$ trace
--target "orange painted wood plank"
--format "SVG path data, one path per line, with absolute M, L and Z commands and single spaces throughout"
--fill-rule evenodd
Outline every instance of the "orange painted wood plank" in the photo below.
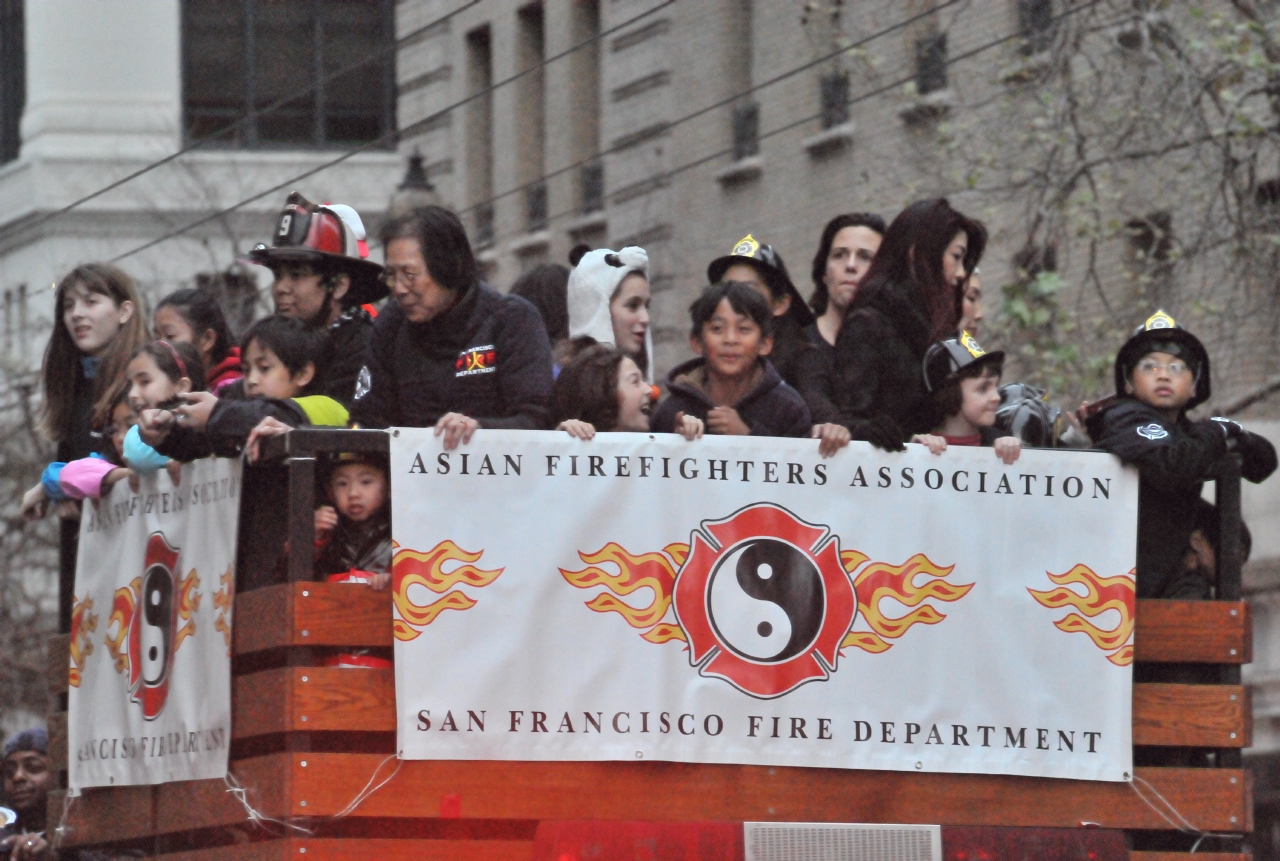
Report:
M 71 799 L 64 825 L 65 829 L 64 846 L 78 846 L 146 837 L 155 833 L 152 805 L 153 788 L 149 786 L 134 787 L 109 787 L 85 789 L 79 797 Z M 49 792 L 48 809 L 51 817 L 57 817 L 64 808 L 66 789 Z
M 1131 851 L 1130 856 L 1131 861 L 1248 861 L 1252 857 L 1246 854 L 1226 853 L 1208 853 L 1198 852 L 1194 854 L 1173 852 L 1153 852 Z
M 501 819 L 572 819 L 884 822 L 927 822 L 950 825 L 988 825 L 1077 827 L 1083 820 L 1114 828 L 1165 829 L 1168 824 L 1127 784 L 1001 776 L 668 763 L 405 761 L 394 779 L 362 804 L 353 816 L 438 817 L 443 796 L 459 795 L 462 816 Z M 1247 831 L 1252 829 L 1251 785 L 1246 771 L 1231 769 L 1138 769 L 1138 773 L 1201 829 Z M 292 814 L 331 815 L 344 807 L 363 788 L 383 760 L 376 754 L 279 754 L 293 759 Z
M 233 738 L 240 739 L 275 733 L 309 731 L 396 731 L 394 671 L 389 669 L 278 668 L 235 678 Z M 1140 684 L 1134 686 L 1133 713 L 1135 745 L 1244 748 L 1250 744 L 1252 723 L 1248 690 L 1239 686 L 1214 685 Z
M 236 596 L 233 650 L 235 654 L 247 654 L 268 649 L 295 646 L 388 647 L 392 645 L 392 601 L 389 591 L 376 592 L 361 584 L 312 583 L 277 585 Z
M 366 859 L 382 861 L 530 861 L 534 845 L 531 841 L 469 840 L 291 838 L 283 840 L 276 840 L 161 855 L 156 857 L 162 861 L 295 861 L 301 857 L 311 861 L 345 861 L 349 859 Z
M 1133 741 L 1134 745 L 1243 748 L 1251 745 L 1252 722 L 1251 699 L 1247 687 L 1231 685 L 1204 685 L 1146 683 L 1133 685 Z
M 271 648 L 306 645 L 321 646 L 382 647 L 392 646 L 390 595 L 354 584 L 305 583 L 279 585 L 236 596 L 235 654 L 245 654 Z M 1249 608 L 1245 602 L 1207 601 L 1175 601 L 1142 599 L 1136 603 L 1135 659 L 1144 662 L 1178 662 L 1240 664 L 1252 661 L 1252 626 Z
M 239 739 L 274 733 L 297 731 L 375 731 L 394 732 L 396 728 L 394 670 L 321 667 L 275 669 L 237 677 L 233 680 L 233 738 Z
M 1177 601 L 1142 599 L 1137 601 L 1135 617 L 1135 660 L 1139 662 L 1244 664 L 1252 661 L 1252 621 L 1248 605 L 1243 602 L 1211 601 Z

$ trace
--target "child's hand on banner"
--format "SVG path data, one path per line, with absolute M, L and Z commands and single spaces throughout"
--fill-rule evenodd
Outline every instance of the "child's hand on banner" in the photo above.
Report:
M 848 445 L 851 440 L 851 434 L 847 427 L 836 423 L 825 423 L 812 426 L 812 438 L 820 440 L 819 451 L 820 455 L 825 458 L 831 457 L 844 447 Z
M 569 419 L 562 422 L 558 425 L 557 430 L 562 430 L 569 434 L 573 438 L 585 441 L 591 440 L 595 436 L 596 430 L 594 426 L 590 423 L 575 419 Z
M 690 441 L 699 439 L 704 435 L 705 425 L 699 417 L 687 415 L 682 411 L 677 413 L 674 419 L 674 431 Z
M 940 435 L 924 434 L 917 434 L 912 437 L 911 442 L 913 443 L 925 445 L 933 455 L 939 455 L 946 451 L 947 445 L 946 439 Z
M 1017 437 L 1009 436 L 996 439 L 993 445 L 996 454 L 1005 465 L 1010 465 L 1017 461 L 1021 453 L 1022 440 Z

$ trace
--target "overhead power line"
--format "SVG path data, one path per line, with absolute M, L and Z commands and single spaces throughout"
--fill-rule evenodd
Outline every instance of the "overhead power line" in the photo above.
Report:
M 646 178 L 655 183 L 664 182 L 678 175 L 734 153 L 733 147 L 726 147 L 669 170 L 658 173 Z M 947 67 L 1023 37 L 1022 32 L 1017 31 L 990 41 L 948 59 L 945 63 Z M 915 74 L 910 74 L 846 100 L 845 105 L 849 107 L 896 89 L 915 80 Z M 759 135 L 758 140 L 763 141 L 792 130 L 821 118 L 822 113 L 818 112 L 801 118 Z M 1054 24 L 1084 10 L 1097 6 L 1103 0 L 1087 0 L 1052 18 Z M 548 224 L 564 219 L 581 216 L 582 212 L 576 207 L 547 217 Z
M 232 132 L 254 120 L 315 91 L 320 86 L 359 69 L 389 53 L 478 4 L 483 0 L 469 0 L 465 4 L 412 31 L 356 61 L 262 107 L 256 108 L 229 124 L 207 135 L 192 141 L 174 152 L 116 180 L 54 211 L 29 222 L 17 224 L 5 237 L 22 236 L 54 219 L 60 218 L 78 207 L 176 160 L 186 154 L 222 139 Z
M 938 13 L 950 6 L 968 0 L 945 0 L 941 5 L 917 14 L 869 35 L 853 43 L 803 64 L 706 106 L 695 110 L 664 125 L 664 133 L 683 124 L 822 64 L 840 55 L 860 48 L 882 37 L 907 27 L 922 19 Z M 458 211 L 460 216 L 526 190 L 533 186 L 596 161 L 605 156 L 627 148 L 630 144 L 622 143 L 603 150 L 593 155 L 548 173 L 539 178 L 496 195 L 484 201 L 478 202 Z
M 678 0 L 665 0 L 659 4 L 612 27 L 602 31 L 563 51 L 476 92 L 402 129 L 391 131 L 287 180 L 244 199 L 230 206 L 191 222 L 113 258 L 109 262 L 115 263 L 193 229 L 221 218 L 262 198 L 278 192 L 314 175 L 344 162 L 360 153 L 376 147 L 399 136 L 411 134 L 418 129 L 427 127 L 453 110 L 463 106 L 614 33 L 674 4 Z

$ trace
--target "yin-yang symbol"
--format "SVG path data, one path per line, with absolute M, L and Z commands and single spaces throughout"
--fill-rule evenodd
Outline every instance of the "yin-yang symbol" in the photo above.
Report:
M 806 651 L 813 643 L 821 629 L 825 606 L 825 590 L 819 571 L 810 557 L 792 545 L 778 539 L 760 538 L 747 541 L 732 548 L 719 560 L 709 579 L 709 616 L 721 642 L 741 656 L 750 660 L 769 663 L 785 661 Z
M 159 565 L 153 565 L 144 576 L 142 592 L 143 614 L 140 640 L 141 644 L 142 677 L 145 684 L 154 686 L 164 680 L 172 636 L 173 578 L 167 569 Z

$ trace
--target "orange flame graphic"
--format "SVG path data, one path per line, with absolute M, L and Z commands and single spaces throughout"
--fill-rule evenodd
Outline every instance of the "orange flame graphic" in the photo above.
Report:
M 1053 609 L 1072 607 L 1085 615 L 1073 612 L 1055 623 L 1056 627 L 1066 633 L 1086 633 L 1097 647 L 1108 654 L 1108 660 L 1118 666 L 1126 666 L 1132 663 L 1134 654 L 1131 638 L 1133 634 L 1136 584 L 1134 570 L 1126 575 L 1102 577 L 1083 564 L 1078 564 L 1065 574 L 1057 575 L 1046 572 L 1049 579 L 1059 587 L 1045 592 L 1028 589 L 1034 599 L 1043 606 Z M 1103 629 L 1087 621 L 1084 616 L 1093 618 L 1112 610 L 1119 612 L 1120 620 L 1114 629 Z M 1083 596 L 1067 586 L 1077 584 L 1085 586 L 1086 592 Z
M 98 615 L 89 612 L 93 606 L 93 599 L 89 596 L 74 602 L 71 624 L 70 663 L 68 678 L 70 687 L 80 687 L 85 659 L 94 650 L 89 634 L 97 629 Z
M 220 589 L 214 594 L 214 606 L 218 613 L 215 622 L 215 630 L 222 633 L 229 657 L 231 653 L 232 639 L 229 619 L 231 615 L 234 598 L 234 583 L 233 568 L 229 565 L 226 571 L 219 578 Z
M 840 647 L 856 647 L 873 654 L 883 653 L 894 645 L 889 641 L 899 638 L 915 624 L 937 624 L 947 617 L 930 604 L 922 603 L 929 599 L 945 602 L 957 602 L 972 589 L 974 584 L 953 584 L 944 579 L 954 570 L 954 566 L 939 567 L 922 554 L 915 554 L 899 567 L 877 562 L 870 563 L 854 580 L 860 616 L 872 629 L 849 631 Z M 840 559 L 850 576 L 869 558 L 857 551 L 843 551 Z M 892 598 L 906 606 L 914 608 L 904 615 L 895 617 L 886 614 L 879 608 L 884 598 Z M 925 575 L 928 579 L 918 585 L 915 581 L 918 575 Z
M 188 574 L 179 584 L 179 590 L 178 613 L 181 620 L 185 623 L 179 627 L 175 635 L 173 649 L 175 653 L 186 638 L 196 633 L 196 624 L 192 617 L 198 609 L 202 596 L 197 590 L 200 584 L 200 580 L 194 568 Z
M 407 641 L 415 638 L 446 609 L 464 611 L 474 606 L 478 602 L 453 587 L 459 585 L 481 588 L 495 581 L 505 569 L 484 570 L 470 564 L 478 561 L 485 551 L 471 552 L 463 549 L 450 540 L 444 540 L 425 553 L 395 545 L 392 568 L 394 605 L 400 617 L 393 622 L 394 633 L 397 639 Z M 417 583 L 436 593 L 446 593 L 442 598 L 425 605 L 416 604 L 409 599 L 409 588 Z M 448 572 L 443 571 L 446 563 L 462 563 Z
M 128 633 L 136 607 L 137 597 L 141 593 L 142 578 L 134 578 L 128 586 L 117 589 L 113 595 L 112 610 L 107 625 L 105 643 L 118 673 L 127 673 L 130 661 L 126 644 Z M 116 634 L 110 634 L 112 625 L 117 625 Z
M 675 640 L 686 641 L 685 635 L 678 625 L 661 621 L 670 611 L 677 572 L 688 554 L 689 545 L 681 543 L 670 544 L 660 552 L 633 554 L 615 542 L 610 542 L 594 553 L 579 552 L 580 559 L 590 567 L 577 571 L 560 568 L 560 573 L 571 585 L 582 589 L 603 586 L 607 589 L 586 603 L 587 607 L 599 613 L 617 612 L 635 629 L 649 629 L 640 636 L 655 645 Z M 654 594 L 653 600 L 645 607 L 636 607 L 617 597 L 629 595 L 643 588 L 650 588 Z M 620 572 L 616 575 L 597 566 L 603 563 L 614 565 Z

